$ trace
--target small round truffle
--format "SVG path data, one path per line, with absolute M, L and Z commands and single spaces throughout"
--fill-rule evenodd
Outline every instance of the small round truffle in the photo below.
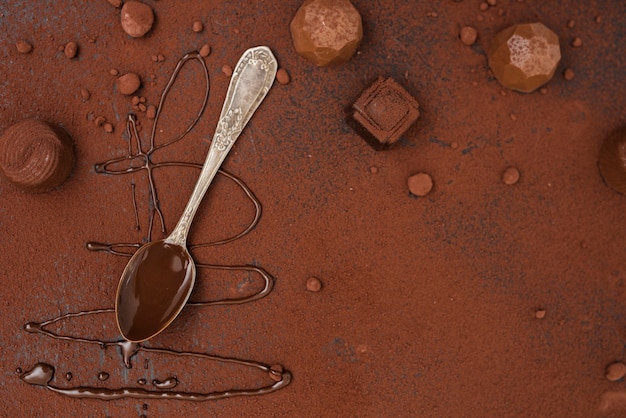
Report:
M 83 88 L 83 89 L 80 90 L 80 94 L 83 100 L 86 101 L 90 99 L 91 95 L 91 94 L 88 90 Z
M 512 185 L 516 184 L 519 180 L 520 178 L 520 174 L 519 170 L 514 167 L 507 167 L 502 174 L 502 182 L 508 185 Z
M 153 105 L 149 105 L 147 108 L 146 113 L 146 117 L 149 119 L 155 119 L 157 110 L 155 106 Z
M 211 51 L 211 48 L 207 43 L 200 48 L 199 53 L 201 57 L 206 57 L 210 55 Z
M 598 158 L 598 166 L 602 177 L 608 186 L 617 192 L 622 194 L 626 194 L 626 125 L 612 132 L 604 141 L 601 147 Z
M 624 378 L 626 375 L 626 365 L 621 362 L 615 362 L 608 365 L 606 371 L 605 375 L 608 380 L 614 382 Z
M 125 2 L 121 10 L 121 24 L 124 31 L 129 35 L 136 38 L 144 36 L 151 29 L 154 22 L 154 14 L 152 8 L 146 4 L 132 0 Z
M 566 81 L 570 81 L 575 77 L 575 73 L 573 69 L 569 68 L 566 68 L 563 73 L 563 77 Z
M 0 171 L 15 185 L 25 191 L 35 193 L 47 192 L 59 186 L 69 177 L 75 160 L 73 143 L 68 134 L 61 128 L 38 119 L 27 119 L 8 128 L 0 138 Z
M 291 36 L 297 53 L 318 66 L 336 65 L 348 61 L 356 51 L 361 41 L 363 35 L 362 20 L 358 11 L 349 0 L 305 0 L 297 12 L 290 25 Z
M 529 93 L 537 89 L 546 83 L 553 77 L 561 57 L 558 36 L 541 23 L 530 23 L 514 25 L 500 32 L 494 38 L 488 53 L 489 64 L 497 80 L 505 87 L 525 93 Z
M 198 33 L 202 32 L 203 28 L 204 30 L 204 25 L 199 21 L 194 21 L 192 25 L 192 28 L 193 32 Z
M 227 77 L 231 77 L 233 72 L 233 70 L 231 66 L 226 64 L 222 66 L 222 71 Z
M 64 53 L 67 58 L 72 59 L 76 57 L 78 51 L 78 47 L 76 43 L 74 42 L 69 42 L 65 45 L 64 49 Z
M 474 28 L 470 26 L 466 26 L 461 29 L 461 30 L 459 35 L 462 42 L 466 45 L 473 45 L 476 41 L 478 34 L 477 30 Z
M 306 286 L 307 290 L 313 292 L 318 292 L 320 291 L 322 287 L 322 283 L 321 282 L 318 278 L 314 277 L 309 277 L 311 278 L 307 279 Z
M 277 71 L 276 75 L 276 79 L 280 84 L 285 85 L 289 83 L 290 81 L 290 77 L 287 71 L 283 68 L 279 68 Z
M 141 84 L 141 81 L 138 75 L 134 73 L 127 73 L 117 78 L 117 84 L 118 92 L 124 95 L 131 95 L 135 93 L 139 88 Z
M 535 311 L 535 318 L 540 319 L 544 319 L 546 315 L 546 310 L 542 309 L 539 309 Z
M 429 174 L 425 173 L 418 173 L 408 178 L 408 184 L 409 191 L 414 195 L 422 197 L 427 195 L 432 190 L 433 184 L 432 178 Z
M 16 48 L 19 53 L 23 54 L 27 54 L 31 52 L 33 48 L 33 46 L 29 43 L 23 40 L 20 40 L 16 42 Z

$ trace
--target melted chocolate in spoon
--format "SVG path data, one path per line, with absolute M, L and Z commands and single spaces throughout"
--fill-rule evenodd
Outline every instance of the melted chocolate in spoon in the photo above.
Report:
M 123 273 L 118 287 L 115 307 L 118 326 L 124 338 L 129 341 L 138 342 L 144 341 L 163 331 L 177 316 L 189 298 L 195 281 L 195 266 L 192 258 L 186 248 L 186 239 L 192 220 L 205 193 L 224 159 L 245 126 L 268 92 L 273 82 L 278 64 L 268 47 L 257 47 L 246 50 L 235 68 L 215 134 L 206 160 L 199 178 L 187 205 L 177 225 L 168 238 L 147 244 L 141 247 L 130 260 Z

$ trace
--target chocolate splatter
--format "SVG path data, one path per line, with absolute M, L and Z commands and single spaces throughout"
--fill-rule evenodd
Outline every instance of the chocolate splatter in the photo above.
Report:
M 154 218 L 158 216 L 162 233 L 166 233 L 164 217 L 161 211 L 153 174 L 153 170 L 171 166 L 202 168 L 202 164 L 183 162 L 170 162 L 152 163 L 151 158 L 153 152 L 183 139 L 198 122 L 206 107 L 210 87 L 208 70 L 202 57 L 195 51 L 184 56 L 178 63 L 161 96 L 151 132 L 147 149 L 143 148 L 139 137 L 135 115 L 129 114 L 127 122 L 127 131 L 130 136 L 128 154 L 95 165 L 95 172 L 112 175 L 122 175 L 146 170 L 148 179 L 150 206 L 149 224 L 147 239 L 151 241 Z M 176 377 L 170 377 L 162 381 L 154 380 L 152 385 L 159 390 L 149 390 L 139 387 L 106 388 L 82 386 L 72 387 L 58 387 L 52 384 L 56 368 L 48 363 L 39 363 L 20 375 L 21 380 L 29 384 L 44 387 L 49 390 L 69 397 L 108 400 L 124 398 L 169 399 L 204 401 L 239 396 L 249 396 L 270 393 L 288 385 L 291 380 L 290 372 L 277 367 L 254 361 L 194 352 L 178 351 L 166 348 L 148 347 L 122 339 L 116 340 L 103 340 L 61 333 L 50 329 L 51 325 L 85 316 L 114 315 L 114 308 L 103 308 L 68 313 L 40 322 L 29 322 L 23 326 L 26 332 L 64 341 L 97 345 L 103 348 L 114 346 L 118 348 L 125 367 L 130 369 L 132 365 L 131 359 L 140 351 L 178 357 L 190 357 L 244 366 L 263 372 L 273 384 L 251 389 L 236 389 L 220 392 L 200 393 L 170 390 L 178 385 Z M 183 65 L 190 60 L 196 60 L 201 63 L 206 83 L 206 89 L 202 105 L 195 118 L 182 134 L 160 145 L 155 145 L 156 126 L 166 97 Z M 269 295 L 273 287 L 273 277 L 262 268 L 249 265 L 219 265 L 196 263 L 197 268 L 247 271 L 258 274 L 264 282 L 263 288 L 255 293 L 243 297 L 210 301 L 190 302 L 186 306 L 197 307 L 247 303 Z M 254 218 L 247 227 L 232 237 L 213 242 L 189 245 L 189 249 L 225 244 L 238 239 L 249 233 L 258 224 L 261 213 L 261 204 L 244 182 L 233 175 L 221 170 L 217 173 L 235 182 L 244 192 L 255 208 Z M 92 241 L 85 245 L 89 251 L 105 252 L 117 256 L 131 257 L 141 243 L 104 243 Z M 131 187 L 136 229 L 140 230 L 135 194 L 135 183 L 131 181 Z M 108 373 L 102 372 L 98 376 L 101 381 L 107 380 Z M 146 385 L 146 379 L 138 379 L 137 385 Z

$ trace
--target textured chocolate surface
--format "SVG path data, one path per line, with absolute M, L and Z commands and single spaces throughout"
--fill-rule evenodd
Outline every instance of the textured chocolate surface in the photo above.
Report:
M 156 22 L 146 37 L 130 38 L 120 26 L 120 10 L 104 0 L 83 2 L 0 1 L 0 43 L 7 58 L 0 60 L 0 130 L 34 116 L 64 127 L 73 137 L 77 158 L 72 177 L 53 193 L 25 194 L 0 176 L 0 245 L 2 292 L 0 414 L 12 417 L 268 417 L 350 416 L 365 417 L 624 417 L 625 383 L 604 377 L 614 362 L 625 363 L 626 237 L 625 197 L 606 186 L 597 168 L 598 153 L 607 135 L 624 124 L 626 55 L 618 52 L 626 36 L 624 0 L 498 1 L 496 6 L 480 12 L 477 0 L 420 2 L 353 0 L 362 15 L 365 31 L 359 54 L 338 67 L 316 67 L 295 52 L 288 27 L 301 2 L 289 0 L 184 1 L 144 0 L 154 8 Z M 129 258 L 85 249 L 88 242 L 146 243 L 153 205 L 148 170 L 152 174 L 167 231 L 174 227 L 197 179 L 230 80 L 220 71 L 224 64 L 234 66 L 243 51 L 253 45 L 269 45 L 292 79 L 288 85 L 275 84 L 222 168 L 243 180 L 263 207 L 254 231 L 240 240 L 190 250 L 198 264 L 263 266 L 276 280 L 272 293 L 258 300 L 240 305 L 189 305 L 165 331 L 145 345 L 120 344 L 113 308 L 117 285 Z M 518 94 L 502 87 L 490 73 L 486 52 L 495 34 L 513 24 L 540 20 L 565 42 L 578 36 L 584 43 L 580 48 L 563 47 L 564 64 L 577 72 L 571 82 L 555 75 L 542 93 Z M 380 74 L 392 77 L 420 101 L 420 118 L 392 150 L 376 153 L 346 124 L 344 109 Z M 188 240 L 192 246 L 234 236 L 255 218 L 255 207 L 232 179 L 219 175 L 200 209 Z M 161 146 L 184 131 L 197 114 L 206 84 L 197 61 L 185 66 L 162 107 L 158 100 L 181 56 L 208 43 L 211 89 L 208 108 L 194 129 L 180 142 L 153 150 L 148 139 L 154 122 L 117 91 L 110 69 L 139 74 L 144 84 L 139 94 L 160 110 L 154 146 Z M 191 302 L 244 297 L 264 287 L 255 272 L 201 268 Z M 294 375 L 289 386 L 260 396 L 194 401 L 161 398 L 179 392 L 208 392 L 273 385 L 275 363 Z M 105 346 L 49 338 L 34 325 L 69 313 L 110 308 L 44 326 L 47 331 L 115 342 Z M 420 172 L 431 174 L 435 186 L 426 197 L 413 197 L 406 184 L 410 175 Z M 163 352 L 158 348 L 264 362 L 262 369 Z M 137 115 L 143 154 L 137 155 L 137 139 L 124 133 L 129 111 Z M 469 24 L 480 34 L 471 48 L 459 39 L 459 29 Z M 522 175 L 515 185 L 504 184 L 501 173 L 514 166 Z M 77 42 L 80 53 L 69 61 L 59 47 L 71 40 Z M 40 363 L 54 366 L 53 387 L 66 388 L 67 396 L 34 384 L 45 384 L 53 371 Z M 116 128 L 110 135 L 93 122 L 100 114 Z M 128 156 L 105 172 L 94 169 L 96 163 Z M 30 54 L 19 54 L 15 44 L 20 38 L 34 46 Z M 90 399 L 73 399 L 78 387 L 91 387 Z M 109 399 L 128 386 L 137 398 Z M 323 283 L 317 293 L 306 289 L 311 276 Z M 173 376 L 179 381 L 174 389 L 158 389 Z M 161 238 L 159 217 L 155 214 L 153 239 Z M 198 35 L 190 27 L 200 19 L 206 28 Z M 21 380 L 17 368 L 29 373 L 30 383 Z M 137 247 L 114 248 L 131 254 Z M 128 369 L 119 354 L 132 361 Z
M 492 40 L 488 55 L 489 64 L 499 82 L 505 87 L 522 92 L 530 93 L 548 82 L 553 77 L 561 57 L 558 35 L 540 22 L 514 25 L 498 33 Z
M 352 113 L 349 121 L 358 133 L 376 150 L 391 148 L 399 139 L 419 117 L 419 104 L 403 87 L 391 78 L 385 78 L 380 76 L 371 86 L 364 90 L 352 106 Z
M 336 65 L 348 61 L 356 51 L 362 39 L 363 33 L 362 20 L 358 11 L 349 0 L 305 0 L 294 17 L 290 25 L 291 34 L 296 52 L 318 66 Z
M 73 142 L 67 133 L 61 128 L 38 119 L 26 119 L 15 124 L 5 130 L 0 138 L 0 172 L 16 186 L 25 191 L 35 193 L 48 192 L 61 185 L 70 175 L 75 160 Z

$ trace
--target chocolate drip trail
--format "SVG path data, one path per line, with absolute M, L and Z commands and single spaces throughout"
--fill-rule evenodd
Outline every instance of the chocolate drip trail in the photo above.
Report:
M 240 396 L 253 396 L 271 393 L 288 385 L 291 380 L 291 373 L 283 372 L 281 380 L 270 385 L 254 389 L 241 389 L 204 393 L 177 391 L 157 391 L 134 387 L 113 389 L 82 386 L 71 388 L 63 388 L 54 386 L 50 384 L 55 372 L 54 367 L 45 363 L 38 363 L 30 370 L 24 373 L 21 377 L 24 382 L 34 385 L 42 386 L 49 390 L 69 397 L 104 400 L 105 401 L 126 398 L 183 400 L 200 402 Z
M 128 369 L 132 368 L 132 359 L 139 351 L 178 357 L 191 357 L 212 361 L 235 364 L 263 372 L 274 384 L 252 389 L 234 389 L 221 392 L 199 393 L 170 390 L 178 385 L 177 378 L 169 377 L 162 381 L 155 380 L 151 383 L 158 390 L 150 390 L 140 387 L 124 387 L 116 389 L 84 386 L 70 387 L 59 387 L 52 384 L 56 368 L 46 363 L 38 363 L 26 372 L 17 371 L 24 383 L 39 386 L 68 397 L 107 400 L 126 398 L 159 399 L 172 399 L 194 401 L 205 401 L 240 396 L 247 396 L 267 394 L 287 386 L 291 380 L 291 373 L 276 365 L 271 367 L 259 362 L 202 353 L 177 351 L 164 348 L 148 347 L 122 339 L 110 341 L 63 334 L 50 330 L 49 326 L 64 321 L 69 321 L 77 317 L 115 314 L 113 307 L 69 313 L 41 322 L 30 322 L 24 325 L 24 331 L 55 339 L 97 345 L 103 348 L 114 346 L 118 348 L 124 365 Z M 209 76 L 204 60 L 195 52 L 186 55 L 180 60 L 162 94 L 147 149 L 142 148 L 137 129 L 135 115 L 128 115 L 127 129 L 130 136 L 128 154 L 95 165 L 96 172 L 112 175 L 121 175 L 146 170 L 148 177 L 151 210 L 147 240 L 151 240 L 154 217 L 159 217 L 162 232 L 165 233 L 165 222 L 159 204 L 152 170 L 173 166 L 201 169 L 202 165 L 188 162 L 164 162 L 156 164 L 151 162 L 151 156 L 154 151 L 180 141 L 196 125 L 206 106 L 209 90 Z M 203 104 L 196 117 L 182 134 L 157 146 L 154 141 L 158 119 L 166 97 L 183 65 L 188 61 L 196 59 L 201 63 L 206 81 L 206 91 Z M 240 298 L 188 303 L 189 306 L 200 307 L 251 302 L 268 295 L 272 290 L 274 281 L 271 275 L 262 268 L 246 265 L 237 266 L 231 265 L 226 266 L 196 263 L 198 268 L 248 271 L 259 274 L 264 282 L 263 288 L 256 293 Z M 235 236 L 210 243 L 191 244 L 190 249 L 202 247 L 225 244 L 238 239 L 249 233 L 258 224 L 261 213 L 261 204 L 244 182 L 221 169 L 218 173 L 235 182 L 244 192 L 255 208 L 255 215 L 250 224 Z M 105 243 L 92 241 L 85 244 L 88 251 L 103 252 L 119 256 L 130 257 L 141 245 L 137 243 Z M 134 181 L 131 185 L 136 230 L 140 230 L 135 197 Z M 98 377 L 103 381 L 108 378 L 108 373 L 100 372 Z M 135 383 L 141 386 L 146 385 L 146 379 L 142 378 Z M 135 142 L 136 153 L 132 151 Z

